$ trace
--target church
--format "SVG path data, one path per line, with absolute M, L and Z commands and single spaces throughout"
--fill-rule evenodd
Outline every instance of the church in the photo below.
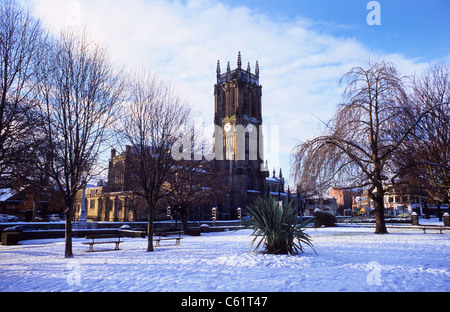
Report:
M 265 197 L 270 193 L 280 194 L 284 192 L 284 179 L 281 173 L 277 179 L 274 174 L 270 178 L 267 162 L 264 162 L 263 148 L 262 113 L 262 87 L 259 81 L 260 73 L 258 61 L 256 61 L 253 74 L 249 62 L 244 70 L 240 52 L 238 52 L 237 67 L 231 71 L 230 62 L 227 63 L 226 71 L 222 73 L 220 61 L 217 62 L 216 75 L 216 83 L 214 87 L 214 123 L 217 129 L 223 129 L 218 134 L 217 130 L 214 137 L 214 142 L 216 169 L 223 177 L 223 185 L 229 189 L 228 202 L 222 204 L 224 209 L 228 208 L 232 211 L 237 208 L 251 204 L 258 196 Z
M 212 200 L 206 209 L 210 212 L 211 206 L 216 206 L 222 218 L 235 218 L 239 207 L 244 208 L 252 203 L 258 196 L 266 198 L 269 194 L 275 197 L 290 197 L 284 191 L 284 180 L 281 170 L 277 178 L 275 174 L 275 168 L 270 178 L 268 164 L 264 160 L 263 150 L 262 111 L 262 87 L 259 81 L 260 76 L 258 60 L 253 74 L 249 62 L 244 70 L 242 62 L 240 51 L 237 58 L 237 67 L 232 70 L 228 61 L 226 71 L 222 72 L 219 60 L 216 69 L 216 82 L 214 86 L 214 120 L 215 130 L 213 141 L 215 159 L 213 164 L 221 186 L 229 192 L 225 198 Z M 91 188 L 86 188 L 86 197 L 87 216 L 88 220 L 105 221 L 133 221 L 139 218 L 139 203 L 126 183 L 133 151 L 129 145 L 124 153 L 118 155 L 115 149 L 111 149 L 111 156 L 108 169 L 108 181 Z M 77 218 L 81 205 L 81 193 L 75 205 Z

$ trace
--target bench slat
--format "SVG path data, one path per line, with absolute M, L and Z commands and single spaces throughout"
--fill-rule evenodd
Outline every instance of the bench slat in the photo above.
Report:
M 100 244 L 115 243 L 121 243 L 124 241 L 102 241 L 98 242 L 84 242 L 81 244 L 90 245 Z
M 121 234 L 96 234 L 92 235 L 86 235 L 86 239 L 93 239 L 110 238 L 118 238 L 125 237 Z

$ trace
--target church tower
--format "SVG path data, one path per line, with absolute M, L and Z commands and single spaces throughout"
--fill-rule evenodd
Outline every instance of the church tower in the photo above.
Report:
M 214 123 L 216 127 L 214 146 L 216 158 L 216 167 L 223 173 L 225 186 L 229 189 L 229 202 L 225 204 L 232 210 L 249 204 L 258 196 L 264 196 L 265 184 L 265 179 L 268 175 L 268 170 L 264 165 L 263 152 L 262 119 L 262 87 L 259 82 L 259 65 L 257 60 L 254 73 L 252 73 L 249 62 L 246 69 L 242 68 L 241 55 L 239 51 L 237 59 L 237 69 L 230 70 L 230 65 L 228 61 L 226 72 L 221 72 L 220 61 L 217 62 L 217 81 L 214 87 L 215 105 Z

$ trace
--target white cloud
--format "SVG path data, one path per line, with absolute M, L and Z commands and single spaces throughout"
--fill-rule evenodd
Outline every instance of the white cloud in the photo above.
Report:
M 95 40 L 106 46 L 115 61 L 130 68 L 147 67 L 169 80 L 184 93 L 185 98 L 202 113 L 204 122 L 213 122 L 213 92 L 216 76 L 216 63 L 219 58 L 224 72 L 228 60 L 232 68 L 236 66 L 237 51 L 241 51 L 244 66 L 249 62 L 253 71 L 255 60 L 259 61 L 261 73 L 260 81 L 263 86 L 263 116 L 265 124 L 280 125 L 280 163 L 269 166 L 282 166 L 285 174 L 289 171 L 289 154 L 296 139 L 306 140 L 318 134 L 319 120 L 327 121 L 333 114 L 341 98 L 342 88 L 338 83 L 340 77 L 352 67 L 366 64 L 369 59 L 393 61 L 404 74 L 420 69 L 423 65 L 399 55 L 387 55 L 380 51 L 371 51 L 351 38 L 339 38 L 314 31 L 314 22 L 306 19 L 293 21 L 271 19 L 268 15 L 258 14 L 245 7 L 231 7 L 218 1 L 208 0 L 188 1 L 184 3 L 177 1 L 153 1 L 135 0 L 129 1 L 82 0 L 74 2 L 80 5 L 79 18 Z M 43 0 L 30 0 L 34 7 L 35 14 L 41 18 L 56 31 L 67 26 L 68 16 L 75 13 L 69 1 Z

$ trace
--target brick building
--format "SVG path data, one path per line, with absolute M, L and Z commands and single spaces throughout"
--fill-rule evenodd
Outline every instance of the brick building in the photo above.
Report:
M 328 195 L 332 197 L 336 198 L 337 212 L 343 216 L 345 211 L 349 211 L 349 213 L 352 209 L 353 201 L 353 197 L 355 197 L 361 195 L 361 190 L 357 189 L 342 189 L 335 187 L 334 187 L 329 191 Z

